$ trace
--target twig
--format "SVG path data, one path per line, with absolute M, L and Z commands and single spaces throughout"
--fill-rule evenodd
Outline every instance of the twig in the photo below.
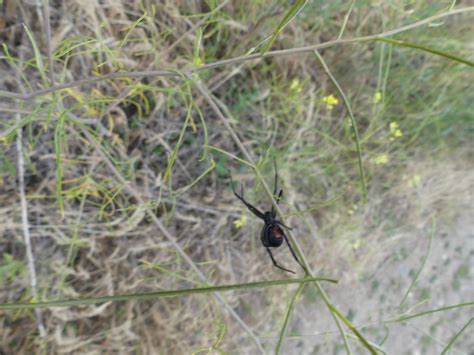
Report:
M 31 242 L 28 218 L 28 208 L 25 194 L 24 171 L 24 165 L 22 141 L 22 128 L 17 129 L 17 162 L 18 184 L 20 199 L 23 234 L 26 250 L 26 255 L 30 279 L 31 291 L 33 298 L 36 302 L 38 301 L 37 282 L 35 266 L 35 261 L 32 249 Z M 34 308 L 39 333 L 41 337 L 45 337 L 46 333 L 42 318 L 42 312 L 40 308 Z M 16 114 L 17 121 L 21 120 L 20 114 Z

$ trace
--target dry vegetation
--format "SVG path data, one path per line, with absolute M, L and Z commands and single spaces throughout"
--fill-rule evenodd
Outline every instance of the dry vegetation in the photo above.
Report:
M 272 203 L 257 174 L 273 189 L 272 159 L 276 156 L 284 195 L 281 208 L 313 273 L 338 278 L 339 285 L 322 284 L 333 304 L 375 345 L 391 353 L 439 353 L 472 317 L 472 308 L 450 310 L 404 322 L 383 323 L 409 310 L 413 313 L 471 301 L 473 256 L 470 212 L 474 178 L 472 170 L 472 68 L 468 65 L 418 49 L 370 41 L 339 44 L 318 51 L 349 100 L 357 124 L 368 191 L 365 203 L 353 127 L 341 95 L 313 52 L 268 56 L 264 59 L 240 60 L 203 70 L 201 65 L 243 56 L 271 34 L 293 5 L 287 1 L 52 1 L 4 1 L 0 33 L 3 44 L 0 71 L 0 304 L 183 289 L 206 285 L 239 284 L 292 277 L 273 267 L 259 239 L 261 222 L 244 209 L 231 193 L 227 171 L 246 186 L 246 197 L 264 210 Z M 140 353 L 149 354 L 228 353 L 256 354 L 262 351 L 272 352 L 277 344 L 287 308 L 298 286 L 277 287 L 153 300 L 138 300 L 42 310 L 0 310 L 0 354 L 49 353 Z M 345 23 L 344 39 L 382 33 L 450 10 L 450 1 L 360 1 L 352 2 L 311 0 L 277 37 L 271 50 L 301 47 L 336 40 Z M 290 315 L 282 353 L 326 354 L 344 352 L 343 338 L 316 288 L 306 284 Z M 467 11 L 398 33 L 394 38 L 432 48 L 466 59 L 473 59 L 469 33 L 472 12 Z M 451 345 L 452 354 L 468 353 L 474 344 L 465 331 Z M 276 259 L 303 276 L 286 248 L 279 248 Z M 353 353 L 367 352 L 344 324 Z M 401 301 L 421 267 L 420 277 L 401 307 Z M 232 156 L 256 163 L 256 171 Z M 34 263 L 37 285 L 33 287 L 30 261 Z M 24 239 L 30 233 L 31 256 Z M 423 264 L 432 235 L 432 250 Z

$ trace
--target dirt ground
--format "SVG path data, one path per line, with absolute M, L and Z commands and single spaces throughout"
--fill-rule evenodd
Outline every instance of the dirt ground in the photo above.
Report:
M 366 328 L 359 328 L 373 341 L 379 343 L 386 337 L 382 348 L 389 354 L 433 354 L 440 353 L 451 339 L 474 315 L 472 308 L 467 308 L 432 314 L 400 323 L 369 325 L 379 320 L 391 318 L 397 312 L 396 307 L 403 297 L 427 253 L 430 235 L 430 229 L 421 234 L 404 236 L 397 241 L 398 247 L 395 252 L 380 263 L 367 268 L 367 275 L 360 283 L 344 282 L 344 278 L 351 280 L 355 279 L 352 270 L 344 270 L 340 284 L 327 288 L 338 306 L 359 326 L 367 324 Z M 465 212 L 460 215 L 453 224 L 436 226 L 430 254 L 416 284 L 405 302 L 411 308 L 417 306 L 412 313 L 471 301 L 474 294 L 474 285 L 472 275 L 474 264 L 474 221 L 472 208 L 466 207 Z M 341 345 L 340 336 L 332 318 L 320 301 L 318 307 L 309 307 L 306 302 L 296 307 L 294 320 L 287 337 L 285 354 L 295 353 L 296 348 L 300 354 L 346 353 Z M 470 328 L 465 330 L 452 349 L 451 354 L 474 354 L 474 341 Z M 351 341 L 354 353 L 363 354 L 367 351 L 359 347 L 355 341 Z

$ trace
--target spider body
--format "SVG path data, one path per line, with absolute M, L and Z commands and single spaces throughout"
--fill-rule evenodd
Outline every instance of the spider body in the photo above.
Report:
M 265 224 L 262 230 L 261 237 L 262 244 L 266 247 L 272 247 L 276 248 L 282 245 L 284 240 L 284 233 L 282 229 L 277 225 L 273 225 Z
M 279 248 L 285 240 L 292 254 L 292 255 L 301 267 L 306 271 L 305 267 L 301 263 L 295 253 L 289 241 L 282 228 L 291 229 L 279 221 L 276 217 L 276 212 L 274 206 L 272 206 L 270 211 L 262 212 L 254 206 L 247 202 L 244 198 L 243 185 L 241 185 L 241 194 L 239 195 L 235 190 L 232 178 L 229 174 L 234 195 L 256 216 L 264 221 L 264 225 L 261 234 L 261 240 L 263 245 L 266 249 L 275 267 L 294 274 L 294 272 L 279 265 L 274 258 L 270 248 Z M 275 177 L 275 183 L 274 194 L 276 197 L 277 189 L 278 177 L 276 165 L 276 161 L 274 159 Z M 283 193 L 283 190 L 281 189 L 276 199 L 278 205 Z

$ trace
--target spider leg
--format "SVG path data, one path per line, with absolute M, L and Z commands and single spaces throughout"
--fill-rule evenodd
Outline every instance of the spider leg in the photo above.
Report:
M 283 233 L 284 238 L 294 258 L 305 272 L 306 274 L 307 272 L 307 271 L 305 267 L 299 260 L 290 243 L 286 235 Z
M 276 202 L 278 205 L 280 201 L 282 196 L 283 190 L 280 190 L 280 192 L 278 196 L 276 198 Z M 276 218 L 276 212 L 274 207 L 272 203 L 271 211 L 273 218 Z
M 279 221 L 275 221 L 277 224 L 282 226 L 287 229 L 291 231 L 292 230 L 294 229 L 292 228 L 288 226 L 287 226 Z
M 267 247 L 266 249 L 269 254 L 272 261 L 275 267 L 276 267 L 282 270 L 295 274 L 296 273 L 279 265 L 275 260 L 269 248 Z
M 278 178 L 277 167 L 276 163 L 276 159 L 274 156 L 273 163 L 274 161 L 275 178 L 274 192 L 273 195 L 275 196 L 277 192 Z
M 241 195 L 240 195 L 236 192 L 232 178 L 230 172 L 228 172 L 229 177 L 231 182 L 232 189 L 235 196 L 244 203 L 249 210 L 260 219 L 264 220 L 264 214 L 259 210 L 244 199 L 243 184 L 241 186 Z
M 280 190 L 278 197 L 276 199 L 277 204 L 279 204 L 280 201 L 283 193 L 283 190 Z

